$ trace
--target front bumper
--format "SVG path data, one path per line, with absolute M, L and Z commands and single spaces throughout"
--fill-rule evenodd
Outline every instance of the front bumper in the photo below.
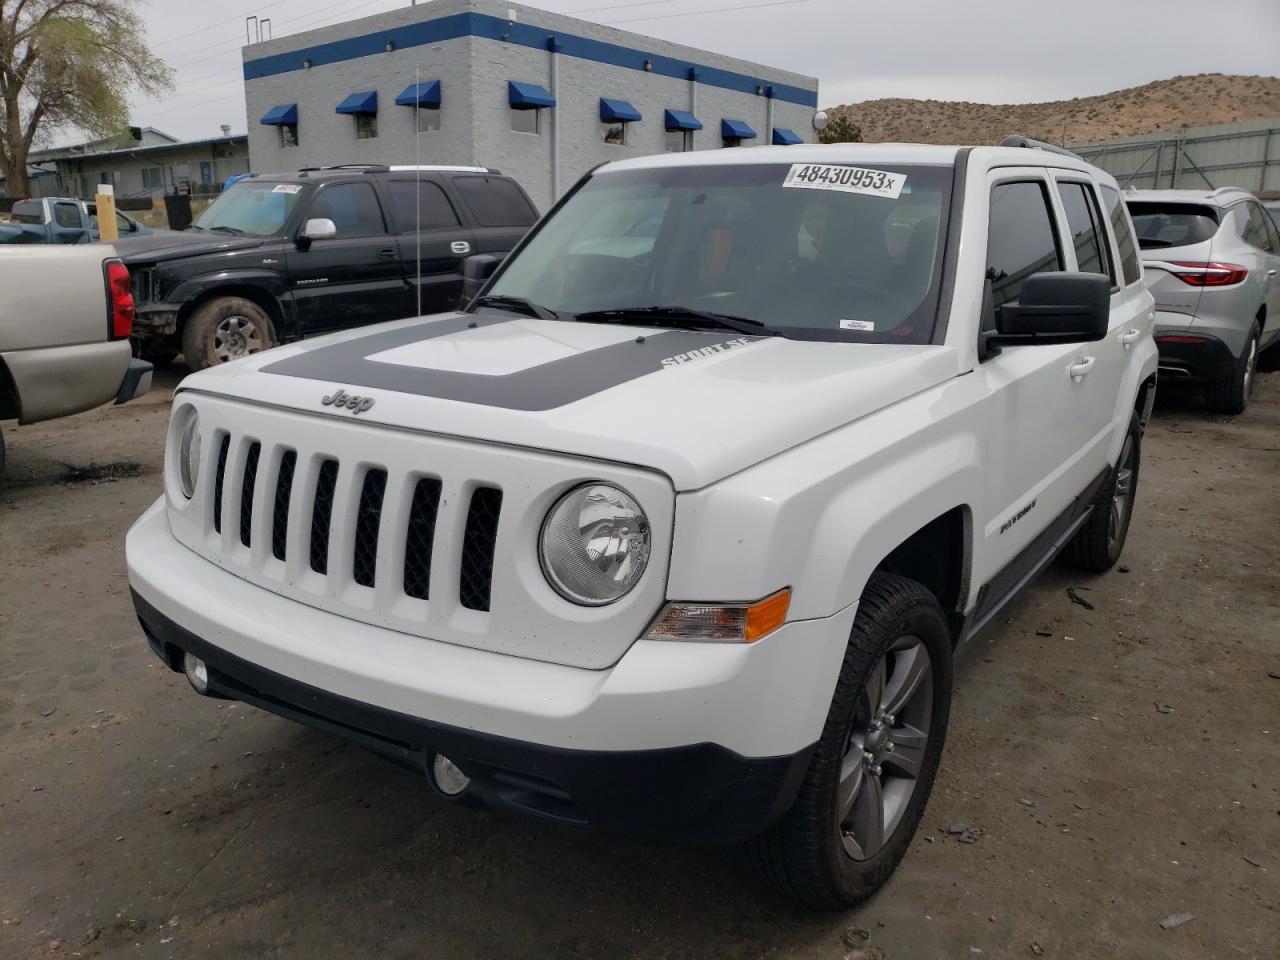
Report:
M 731 842 L 756 834 L 790 806 L 822 727 L 853 616 L 852 606 L 831 619 L 795 622 L 752 645 L 637 642 L 617 664 L 605 670 L 585 670 L 441 643 L 342 618 L 262 589 L 226 572 L 174 541 L 160 501 L 131 529 L 126 547 L 135 607 L 151 644 L 172 668 L 180 664 L 180 651 L 189 651 L 209 664 L 213 691 L 344 737 L 418 772 L 426 772 L 434 752 L 444 753 L 473 778 L 473 794 L 493 804 L 606 829 Z

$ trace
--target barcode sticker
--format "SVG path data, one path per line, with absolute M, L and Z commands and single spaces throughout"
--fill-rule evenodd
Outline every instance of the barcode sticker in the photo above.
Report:
M 906 182 L 906 175 L 850 166 L 794 163 L 784 178 L 783 187 L 833 190 L 871 195 L 894 199 L 899 197 Z

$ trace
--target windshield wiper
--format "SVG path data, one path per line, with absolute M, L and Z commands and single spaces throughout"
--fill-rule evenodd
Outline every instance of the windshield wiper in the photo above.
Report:
M 575 315 L 574 319 L 583 322 L 616 322 L 620 323 L 637 322 L 663 326 L 703 329 L 710 328 L 727 328 L 743 333 L 754 334 L 758 333 L 775 334 L 779 332 L 754 319 L 699 310 L 682 306 L 639 306 L 590 311 Z
M 238 236 L 245 236 L 245 231 L 235 227 L 223 225 L 219 225 L 207 229 L 213 232 L 226 232 Z
M 205 228 L 196 223 L 192 223 L 187 226 L 184 230 L 191 230 L 201 232 L 205 231 Z
M 511 311 L 518 312 L 544 320 L 560 320 L 560 315 L 551 309 L 532 302 L 528 299 L 516 296 L 500 295 L 486 295 L 475 300 L 472 306 L 490 306 Z

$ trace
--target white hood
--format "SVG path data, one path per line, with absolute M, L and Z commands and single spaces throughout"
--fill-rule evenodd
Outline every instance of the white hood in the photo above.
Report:
M 189 377 L 180 388 L 337 417 L 648 467 L 668 475 L 677 490 L 697 489 L 960 374 L 958 351 L 943 346 L 881 345 L 795 341 L 777 337 L 745 337 L 730 331 L 693 331 L 540 320 L 496 315 L 449 314 L 385 324 L 288 345 Z

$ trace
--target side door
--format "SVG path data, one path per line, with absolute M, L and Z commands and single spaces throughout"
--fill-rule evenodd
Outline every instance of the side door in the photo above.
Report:
M 390 233 L 378 194 L 368 179 L 324 183 L 312 195 L 310 203 L 298 221 L 295 246 L 286 253 L 287 273 L 301 334 L 352 327 L 402 317 L 406 296 L 396 240 Z M 307 221 L 320 218 L 334 222 L 336 235 L 328 239 L 307 240 L 301 235 Z
M 82 213 L 81 206 L 77 201 L 60 200 L 50 202 L 49 227 L 51 242 L 59 244 L 76 244 L 89 242 L 91 225 L 87 213 Z
M 386 184 L 397 237 L 400 261 L 406 283 L 402 316 L 424 315 L 458 309 L 462 291 L 462 261 L 475 250 L 473 230 L 464 225 L 454 205 L 441 185 L 433 179 L 394 175 Z
M 477 174 L 460 174 L 451 177 L 451 184 L 462 200 L 473 226 L 476 248 L 476 252 L 503 256 L 513 248 L 538 219 L 538 212 L 522 189 L 509 178 Z
M 1004 347 L 981 362 L 977 374 L 984 378 L 991 397 L 987 430 L 989 465 L 985 529 L 977 533 L 983 537 L 991 571 L 1001 571 L 991 582 L 986 601 L 993 602 L 1014 585 L 1025 564 L 1035 561 L 1070 524 L 1075 505 L 1097 475 L 1106 451 L 1099 452 L 1094 373 L 1098 371 L 1096 344 L 1029 344 Z M 988 224 L 986 282 L 989 286 L 984 327 L 993 330 L 1000 305 L 1018 301 L 1023 286 L 1031 274 L 1067 270 L 1067 245 L 1056 211 L 1053 185 L 1045 168 L 997 168 L 988 172 Z
M 1263 294 L 1266 307 L 1265 327 L 1262 334 L 1262 342 L 1265 346 L 1280 333 L 1280 241 L 1275 224 L 1260 203 L 1250 199 L 1247 203 L 1248 211 L 1248 224 L 1245 231 L 1244 240 L 1259 250 L 1263 279 Z

